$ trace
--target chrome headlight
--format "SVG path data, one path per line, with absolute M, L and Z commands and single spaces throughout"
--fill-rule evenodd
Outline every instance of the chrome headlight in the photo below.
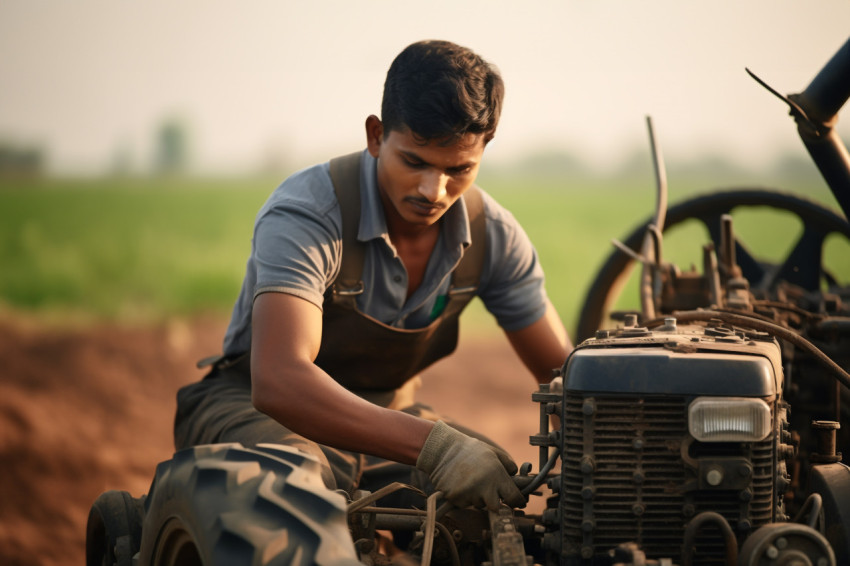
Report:
M 760 441 L 767 437 L 771 430 L 771 421 L 770 408 L 766 402 L 757 398 L 723 397 L 699 397 L 692 402 L 689 408 L 689 432 L 696 440 L 704 442 L 735 442 Z

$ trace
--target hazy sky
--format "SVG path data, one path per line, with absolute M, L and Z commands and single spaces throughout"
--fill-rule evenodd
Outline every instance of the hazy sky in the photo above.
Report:
M 46 145 L 54 170 L 93 170 L 106 166 L 121 147 L 140 168 L 149 163 L 155 126 L 169 116 L 180 116 L 191 126 L 193 159 L 198 168 L 224 170 L 255 167 L 279 154 L 298 166 L 362 147 L 364 118 L 379 111 L 382 82 L 391 59 L 407 44 L 423 38 L 448 39 L 472 48 L 501 68 L 508 90 L 501 128 L 488 151 L 492 159 L 507 159 L 529 150 L 564 147 L 601 166 L 631 147 L 646 143 L 645 115 L 652 116 L 668 162 L 704 151 L 725 152 L 742 160 L 764 160 L 777 149 L 803 150 L 784 105 L 746 76 L 747 66 L 782 93 L 800 92 L 850 35 L 850 4 L 847 0 L 641 1 L 574 0 L 561 2 L 524 0 L 348 1 L 94 0 L 1 0 L 0 5 L 0 140 Z M 843 139 L 848 140 L 850 117 L 838 124 Z

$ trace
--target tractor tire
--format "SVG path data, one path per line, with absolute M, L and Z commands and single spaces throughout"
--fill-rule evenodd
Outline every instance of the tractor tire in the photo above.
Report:
M 177 452 L 172 459 L 159 465 L 145 503 L 145 514 L 137 566 L 224 566 L 323 565 L 346 566 L 360 565 L 347 525 L 345 498 L 327 489 L 321 479 L 318 460 L 292 448 L 276 445 L 261 445 L 248 449 L 239 444 L 217 444 L 194 447 Z
M 92 506 L 88 518 L 86 530 L 86 566 L 133 566 L 132 557 L 139 549 L 141 536 L 143 513 L 143 498 L 133 498 L 128 492 L 112 490 L 105 492 L 98 497 Z

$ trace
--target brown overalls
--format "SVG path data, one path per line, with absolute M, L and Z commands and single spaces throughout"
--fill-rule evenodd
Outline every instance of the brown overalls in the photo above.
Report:
M 321 347 L 315 363 L 346 388 L 375 403 L 426 418 L 447 420 L 423 405 L 412 402 L 420 371 L 454 351 L 458 336 L 458 317 L 477 290 L 485 253 L 486 237 L 482 198 L 476 186 L 463 195 L 470 221 L 472 242 L 453 274 L 447 303 L 442 313 L 428 326 L 420 329 L 400 329 L 388 326 L 360 312 L 355 303 L 357 295 L 363 292 L 362 272 L 364 252 L 363 243 L 357 240 L 360 212 L 359 153 L 330 160 L 331 175 L 341 210 L 343 251 L 340 273 L 325 295 L 323 307 L 323 327 Z M 204 380 L 179 389 L 175 422 L 175 445 L 177 449 L 202 444 L 237 442 L 247 446 L 263 443 L 276 443 L 297 447 L 316 456 L 322 465 L 325 484 L 332 489 L 374 488 L 366 485 L 397 481 L 398 477 L 369 481 L 369 469 L 386 469 L 385 461 L 319 445 L 287 429 L 276 421 L 254 409 L 251 400 L 250 354 L 217 360 Z M 400 479 L 426 488 L 427 477 Z M 484 439 L 472 431 L 458 427 L 466 433 Z M 420 474 L 413 469 L 405 466 L 406 473 Z

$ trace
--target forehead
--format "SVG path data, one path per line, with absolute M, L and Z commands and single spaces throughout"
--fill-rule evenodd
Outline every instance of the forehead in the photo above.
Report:
M 444 140 L 439 139 L 431 140 L 425 140 L 408 129 L 399 131 L 393 129 L 385 140 L 393 149 L 407 154 L 414 155 L 426 161 L 435 160 L 442 162 L 450 161 L 469 162 L 475 162 L 479 161 L 486 145 L 484 134 L 466 134 L 457 140 L 453 140 L 448 143 Z

